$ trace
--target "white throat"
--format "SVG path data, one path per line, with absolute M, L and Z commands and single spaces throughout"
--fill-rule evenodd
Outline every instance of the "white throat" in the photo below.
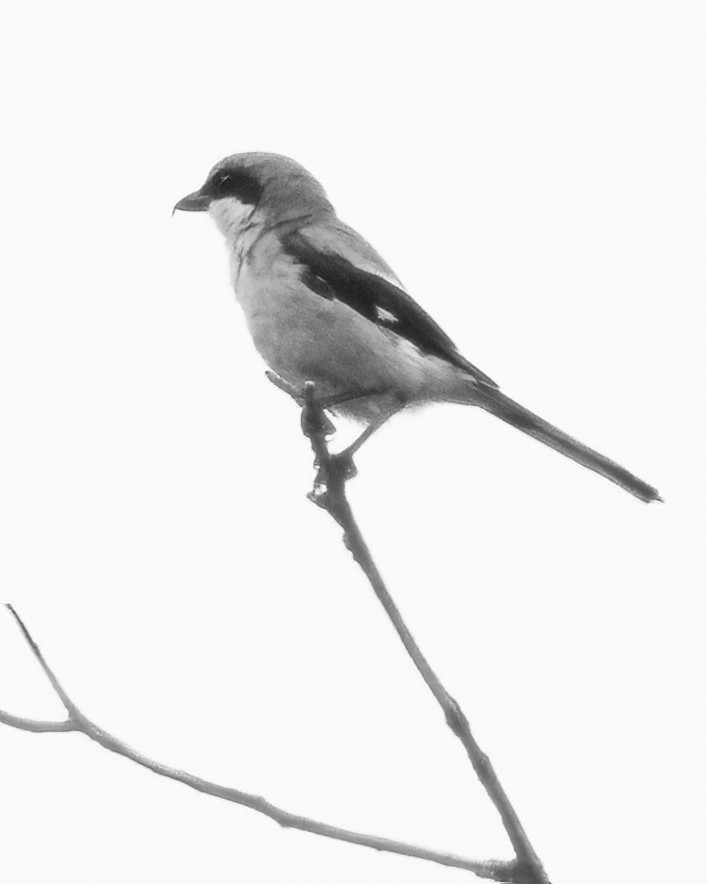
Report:
M 242 203 L 232 196 L 212 201 L 209 207 L 209 213 L 231 246 L 235 246 L 238 239 L 245 230 L 253 223 L 256 207 L 251 204 Z

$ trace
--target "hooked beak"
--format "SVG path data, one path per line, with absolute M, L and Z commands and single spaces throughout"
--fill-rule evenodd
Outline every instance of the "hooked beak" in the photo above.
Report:
M 182 211 L 199 212 L 208 210 L 211 200 L 211 196 L 202 192 L 202 190 L 198 190 L 184 197 L 176 203 L 173 209 L 172 216 L 178 210 Z

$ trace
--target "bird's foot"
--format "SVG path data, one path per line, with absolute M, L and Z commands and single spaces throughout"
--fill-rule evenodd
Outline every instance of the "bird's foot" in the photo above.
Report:
M 380 391 L 372 389 L 343 393 L 325 398 L 317 398 L 315 391 L 315 384 L 311 381 L 305 382 L 303 391 L 295 396 L 289 383 L 276 376 L 270 377 L 271 373 L 267 373 L 270 380 L 279 387 L 289 392 L 302 406 L 301 424 L 304 435 L 311 439 L 317 435 L 326 437 L 332 435 L 337 429 L 324 412 L 355 400 L 375 395 L 380 395 Z M 370 426 L 350 445 L 337 455 L 330 455 L 340 457 L 342 464 L 345 459 L 350 461 L 353 455 L 379 424 L 375 423 Z M 356 475 L 354 469 L 351 475 Z
M 326 469 L 330 476 L 340 481 L 345 482 L 353 478 L 357 475 L 357 469 L 353 460 L 353 456 L 357 448 L 353 445 L 349 446 L 340 452 L 329 455 Z
M 352 453 L 348 448 L 336 454 L 327 453 L 321 458 L 315 457 L 315 466 L 317 470 L 312 491 L 308 495 L 310 500 L 325 509 L 331 511 L 336 501 L 340 500 L 346 482 L 357 475 L 357 470 L 352 458 Z
M 325 405 L 316 399 L 313 391 L 315 387 L 306 385 L 302 399 L 302 407 L 300 421 L 303 434 L 312 441 L 318 438 L 325 439 L 333 434 L 336 428 L 325 412 Z

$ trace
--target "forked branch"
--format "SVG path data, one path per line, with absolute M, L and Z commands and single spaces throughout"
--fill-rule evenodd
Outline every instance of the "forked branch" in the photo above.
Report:
M 269 817 L 280 825 L 379 850 L 403 855 L 469 871 L 482 878 L 513 884 L 549 884 L 548 879 L 489 761 L 472 736 L 469 723 L 458 704 L 448 693 L 420 650 L 387 590 L 355 521 L 345 493 L 345 483 L 354 473 L 350 459 L 329 453 L 326 437 L 332 429 L 322 406 L 317 402 L 313 385 L 307 383 L 302 404 L 302 426 L 312 445 L 318 470 L 310 499 L 329 513 L 344 530 L 344 541 L 356 561 L 364 571 L 410 656 L 444 713 L 447 723 L 462 743 L 476 773 L 497 809 L 515 852 L 515 860 L 476 860 L 399 841 L 345 829 L 287 811 L 274 805 L 261 796 L 217 784 L 149 758 L 101 728 L 82 713 L 61 685 L 23 621 L 11 605 L 7 606 L 43 671 L 65 708 L 68 718 L 57 721 L 45 721 L 25 718 L 0 710 L 0 723 L 31 732 L 80 732 L 103 747 L 161 775 L 182 783 L 203 793 L 250 808 Z
M 11 605 L 7 607 L 22 632 L 34 655 L 66 710 L 68 718 L 56 721 L 42 721 L 20 717 L 0 710 L 0 723 L 31 732 L 80 732 L 103 747 L 158 774 L 182 783 L 200 792 L 247 807 L 265 815 L 285 828 L 293 828 L 319 835 L 387 852 L 404 855 L 470 871 L 483 878 L 499 881 L 510 881 L 505 875 L 508 863 L 478 861 L 452 854 L 433 850 L 400 841 L 349 830 L 287 811 L 269 802 L 264 797 L 208 781 L 185 771 L 168 766 L 142 754 L 98 726 L 80 711 L 61 685 L 23 621 Z

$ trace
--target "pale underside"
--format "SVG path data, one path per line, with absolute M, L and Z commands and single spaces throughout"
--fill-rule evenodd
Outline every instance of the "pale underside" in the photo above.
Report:
M 282 229 L 265 229 L 258 225 L 250 225 L 251 211 L 245 206 L 238 213 L 233 205 L 220 209 L 217 203 L 211 210 L 220 228 L 232 236 L 238 230 L 235 247 L 230 251 L 232 283 L 255 344 L 270 369 L 298 391 L 308 379 L 316 383 L 318 394 L 326 400 L 350 395 L 352 399 L 336 408 L 338 412 L 363 423 L 377 423 L 404 406 L 433 401 L 469 401 L 475 384 L 466 372 L 437 356 L 426 353 L 394 331 L 373 322 L 340 300 L 320 296 L 302 281 L 301 268 L 281 247 Z M 330 229 L 305 228 L 309 239 L 316 245 L 323 236 L 322 248 L 341 242 L 348 260 L 355 259 L 357 266 L 375 273 L 403 289 L 401 284 L 370 246 L 342 223 L 333 241 Z

